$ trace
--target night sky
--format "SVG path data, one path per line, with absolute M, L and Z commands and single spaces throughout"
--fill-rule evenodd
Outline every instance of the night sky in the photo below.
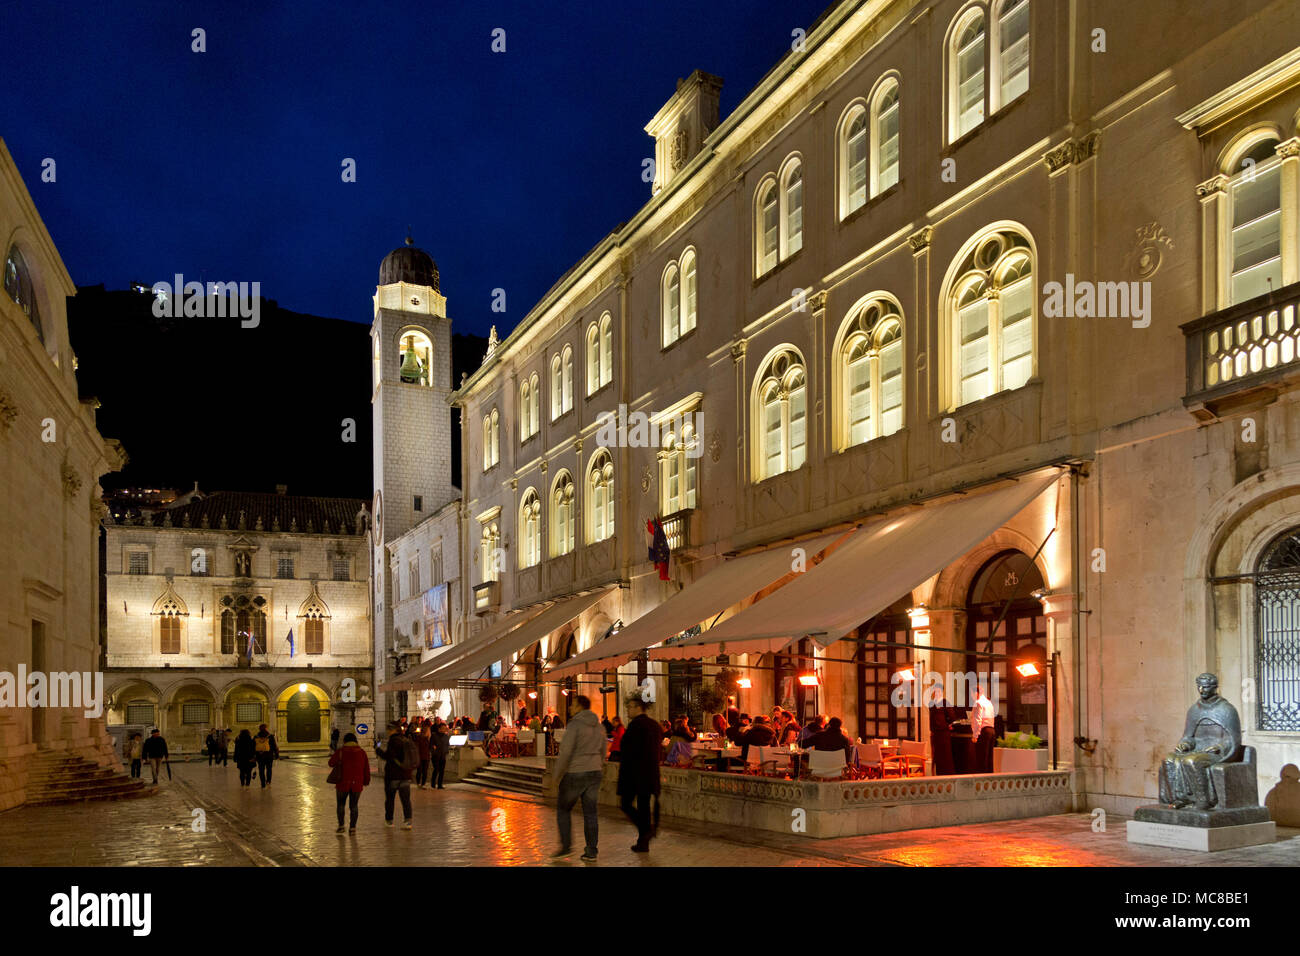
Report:
M 183 275 L 202 281 L 260 281 L 262 294 L 288 309 L 368 323 L 379 260 L 412 229 L 416 244 L 434 254 L 457 330 L 485 334 L 493 321 L 506 333 L 572 264 L 650 197 L 640 165 L 654 150 L 642 128 L 674 92 L 676 79 L 698 68 L 723 76 L 722 111 L 724 118 L 789 48 L 792 30 L 810 26 L 830 0 L 670 0 L 646 4 L 485 2 L 430 3 L 138 2 L 59 3 L 0 0 L 0 31 L 5 51 L 0 98 L 0 130 L 76 283 L 114 289 Z M 508 293 L 505 316 L 490 312 L 492 289 Z M 57 162 L 57 183 L 40 181 L 45 156 Z M 357 183 L 341 182 L 343 159 L 356 159 Z M 206 29 L 206 53 L 191 52 L 194 27 Z M 506 30 L 506 53 L 490 51 L 496 27 Z

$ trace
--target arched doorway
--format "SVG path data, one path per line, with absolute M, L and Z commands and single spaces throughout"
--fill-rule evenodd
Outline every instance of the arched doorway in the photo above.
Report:
M 1293 733 L 1300 730 L 1300 636 L 1300 526 L 1278 535 L 1264 550 L 1258 563 L 1255 584 L 1257 626 L 1254 647 L 1253 671 L 1258 690 L 1255 705 L 1255 729 L 1259 731 Z
M 563 679 L 560 686 L 560 696 L 559 709 L 566 726 L 570 717 L 577 708 L 574 699 L 577 693 L 577 680 L 574 675 Z M 577 638 L 575 633 L 571 633 L 560 641 L 560 653 L 552 659 L 552 665 L 566 661 L 578 653 Z
M 300 692 L 293 695 L 287 703 L 286 730 L 286 739 L 288 743 L 315 743 L 321 741 L 320 712 L 320 705 L 314 696 L 306 692 Z
M 856 635 L 861 641 L 857 655 L 859 663 L 858 734 L 862 740 L 883 739 L 914 739 L 916 707 L 894 707 L 890 698 L 897 686 L 894 675 L 912 661 L 912 649 L 904 645 L 911 643 L 911 621 L 907 613 L 911 596 L 899 601 L 856 630 Z
M 967 657 L 967 669 L 982 675 L 997 673 L 999 693 L 995 702 L 1008 730 L 1031 732 L 1041 737 L 1045 735 L 1048 720 L 1046 675 L 1047 619 L 1040 601 L 1031 595 L 1045 587 L 1041 574 L 1029 556 L 1018 550 L 1009 550 L 995 556 L 985 563 L 975 577 L 968 594 L 967 607 L 966 647 L 968 651 L 1006 655 L 1008 659 L 992 659 L 972 654 Z M 1035 662 L 1037 674 L 1025 676 L 1014 665 L 1025 661 Z

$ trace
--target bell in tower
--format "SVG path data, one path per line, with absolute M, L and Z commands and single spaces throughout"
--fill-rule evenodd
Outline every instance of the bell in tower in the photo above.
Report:
M 404 383 L 427 385 L 427 370 L 425 364 L 421 362 L 417 352 L 414 336 L 407 336 L 403 343 L 403 358 L 399 373 L 400 380 Z

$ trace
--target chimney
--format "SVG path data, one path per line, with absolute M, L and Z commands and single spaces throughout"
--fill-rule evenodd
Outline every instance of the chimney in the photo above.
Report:
M 676 92 L 644 129 L 655 139 L 655 176 L 651 192 L 656 194 L 670 182 L 674 175 L 700 151 L 704 140 L 719 124 L 719 100 L 722 78 L 697 70 L 684 80 L 678 79 Z
M 287 495 L 287 485 L 283 484 L 276 484 L 276 494 L 282 496 Z

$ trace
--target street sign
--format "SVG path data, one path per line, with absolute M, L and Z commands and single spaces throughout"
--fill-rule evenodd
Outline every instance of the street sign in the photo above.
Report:
M 356 724 L 356 733 L 361 736 L 367 735 L 368 731 L 368 725 L 364 723 Z

